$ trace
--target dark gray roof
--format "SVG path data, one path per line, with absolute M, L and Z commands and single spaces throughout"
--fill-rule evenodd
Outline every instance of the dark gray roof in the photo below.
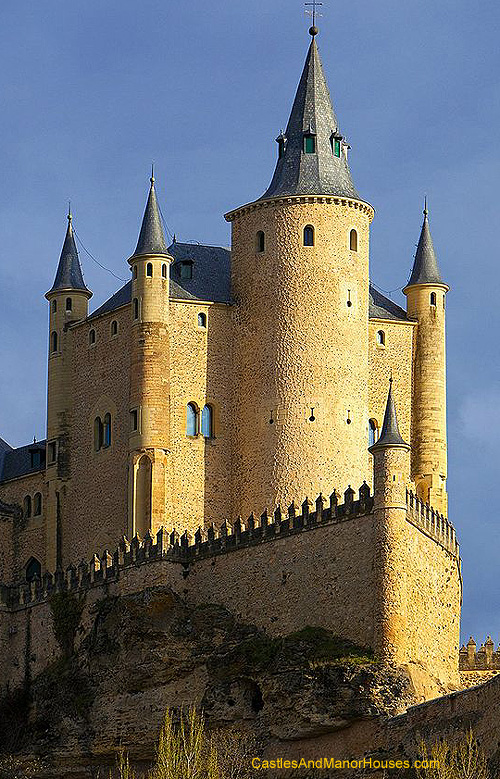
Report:
M 285 151 L 277 163 L 274 175 L 270 185 L 260 200 L 284 195 L 325 194 L 360 199 L 353 184 L 344 148 L 339 158 L 334 155 L 332 149 L 332 136 L 341 139 L 337 118 L 333 109 L 328 87 L 324 74 L 315 38 L 313 37 L 307 56 L 285 133 Z M 316 153 L 303 153 L 304 133 L 310 132 L 316 136 Z
M 436 283 L 443 284 L 437 261 L 429 226 L 427 209 L 425 206 L 424 213 L 424 219 L 418 244 L 411 275 L 407 286 L 415 284 L 431 284 Z
M 170 295 L 171 299 L 198 300 L 230 303 L 230 252 L 229 248 L 174 242 L 168 249 L 168 254 L 174 258 L 174 262 L 170 267 Z M 105 314 L 131 302 L 132 282 L 129 281 L 88 317 L 92 319 Z M 193 261 L 193 279 L 180 279 L 180 270 L 182 261 Z
M 379 448 L 396 445 L 397 446 L 403 445 L 408 446 L 401 436 L 399 430 L 395 405 L 392 394 L 392 378 L 391 378 L 381 434 L 375 444 L 370 447 L 371 452 Z
M 70 213 L 68 216 L 68 225 L 54 282 L 48 294 L 60 290 L 80 290 L 86 292 L 90 298 L 92 294 L 85 285 L 72 227 L 72 218 Z
M 4 452 L 2 467 L 0 471 L 0 481 L 12 479 L 25 475 L 38 472 L 45 469 L 45 458 L 46 440 L 13 449 L 11 448 Z M 40 451 L 40 465 L 32 468 L 32 461 L 31 452 Z
M 150 189 L 137 244 L 133 257 L 142 255 L 153 254 L 167 255 L 167 249 L 164 236 L 154 184 L 155 180 L 153 175 L 150 180 Z
M 369 318 L 376 318 L 400 320 L 409 321 L 406 313 L 402 308 L 379 292 L 371 283 L 369 289 Z

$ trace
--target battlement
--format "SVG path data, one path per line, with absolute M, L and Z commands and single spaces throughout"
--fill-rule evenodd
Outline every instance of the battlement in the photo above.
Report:
M 461 647 L 459 654 L 459 670 L 464 671 L 493 670 L 500 670 L 500 644 L 495 652 L 495 644 L 489 635 L 484 643 L 477 650 L 477 645 L 473 637 L 470 638 L 467 644 Z
M 408 519 L 456 557 L 459 557 L 459 546 L 454 527 L 448 519 L 428 504 L 419 499 L 412 491 L 407 490 L 406 500 L 408 513 Z
M 328 500 L 321 494 L 313 502 L 307 497 L 299 507 L 293 502 L 285 512 L 279 505 L 270 516 L 266 510 L 258 519 L 252 513 L 245 522 L 239 517 L 232 523 L 226 519 L 218 529 L 213 524 L 204 530 L 200 528 L 193 535 L 186 530 L 180 535 L 175 529 L 170 533 L 162 526 L 154 537 L 149 530 L 142 539 L 137 535 L 130 541 L 124 536 L 113 554 L 107 550 L 100 556 L 95 553 L 89 562 L 84 561 L 52 573 L 45 573 L 41 580 L 0 586 L 0 603 L 10 608 L 16 608 L 48 599 L 52 592 L 82 590 L 119 579 L 121 570 L 141 564 L 163 559 L 182 565 L 185 571 L 196 561 L 307 532 L 319 526 L 336 525 L 372 513 L 375 498 L 364 481 L 355 500 L 355 491 L 349 486 L 343 494 L 343 503 L 340 494 L 334 489 Z M 417 498 L 411 491 L 407 491 L 407 520 L 458 558 L 459 548 L 454 528 L 444 516 Z

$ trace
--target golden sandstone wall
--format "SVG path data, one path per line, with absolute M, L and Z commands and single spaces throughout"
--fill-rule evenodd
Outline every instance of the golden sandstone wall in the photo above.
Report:
M 369 225 L 374 212 L 365 204 L 328 198 L 300 198 L 252 204 L 226 216 L 232 223 L 232 291 L 236 304 L 233 311 L 234 331 L 234 510 L 244 516 L 296 500 L 300 501 L 307 495 L 328 494 L 336 487 L 359 483 L 369 476 L 366 451 L 368 423 L 368 281 Z M 304 226 L 313 225 L 315 232 L 315 246 L 303 246 Z M 349 235 L 352 228 L 358 231 L 358 252 L 349 250 Z M 257 252 L 257 231 L 265 232 L 265 252 Z M 315 422 L 309 421 L 313 406 Z

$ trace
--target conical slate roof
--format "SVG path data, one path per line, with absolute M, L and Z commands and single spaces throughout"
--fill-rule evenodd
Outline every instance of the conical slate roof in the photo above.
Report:
M 440 284 L 444 283 L 440 273 L 434 248 L 429 226 L 427 205 L 424 206 L 424 219 L 418 244 L 411 276 L 407 286 L 415 284 L 432 284 L 436 283 Z
M 359 199 L 351 177 L 337 119 L 333 109 L 328 87 L 323 70 L 314 34 L 311 42 L 285 134 L 280 136 L 278 140 L 284 141 L 284 152 L 278 160 L 271 184 L 259 200 L 282 196 L 312 194 L 334 195 Z M 315 136 L 315 153 L 304 153 L 304 136 L 308 132 Z M 341 142 L 340 157 L 335 156 L 332 148 L 335 138 Z
M 168 255 L 167 249 L 164 236 L 155 189 L 155 180 L 153 175 L 150 180 L 151 184 L 137 245 L 133 256 L 153 254 L 158 255 Z
M 47 294 L 58 291 L 69 290 L 78 290 L 86 292 L 90 298 L 92 294 L 87 288 L 84 281 L 77 248 L 74 237 L 72 225 L 72 216 L 70 212 L 68 215 L 68 225 L 65 238 L 60 257 L 55 279 L 52 287 Z
M 395 446 L 408 446 L 400 434 L 398 424 L 396 410 L 392 394 L 392 379 L 391 377 L 389 390 L 381 433 L 377 441 L 369 449 L 370 452 L 382 447 Z

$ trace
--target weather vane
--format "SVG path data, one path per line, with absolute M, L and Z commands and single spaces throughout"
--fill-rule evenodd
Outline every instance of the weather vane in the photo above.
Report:
M 304 6 L 311 6 L 312 10 L 306 9 L 305 13 L 312 17 L 312 29 L 316 29 L 316 16 L 321 16 L 316 10 L 318 6 L 322 6 L 324 4 L 316 0 L 312 0 L 312 2 L 306 2 Z

